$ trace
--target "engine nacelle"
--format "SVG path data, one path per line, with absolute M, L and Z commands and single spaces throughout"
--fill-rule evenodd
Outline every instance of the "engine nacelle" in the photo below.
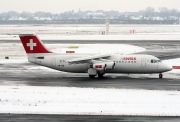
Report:
M 113 70 L 115 67 L 115 63 L 113 62 L 105 62 L 106 66 L 106 70 Z
M 93 68 L 100 71 L 104 70 L 105 72 L 106 68 L 106 64 L 104 63 L 97 63 L 93 64 L 92 68 Z

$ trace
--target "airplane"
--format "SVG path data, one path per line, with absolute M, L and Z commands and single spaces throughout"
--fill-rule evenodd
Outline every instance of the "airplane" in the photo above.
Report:
M 57 70 L 66 72 L 75 73 L 86 73 L 88 74 L 90 78 L 94 78 L 98 75 L 101 79 L 105 73 L 115 73 L 136 74 L 155 74 L 155 73 L 159 74 L 159 79 L 163 78 L 163 74 L 161 73 L 166 72 L 172 70 L 172 67 L 169 66 L 164 63 L 158 58 L 152 55 L 142 54 L 124 54 L 126 55 L 116 53 L 106 54 L 97 53 L 89 54 L 84 53 L 80 54 L 77 53 L 73 50 L 69 50 L 64 54 L 61 53 L 59 54 L 54 53 L 48 50 L 41 41 L 36 34 L 19 34 L 20 39 L 27 54 L 29 62 L 47 67 Z

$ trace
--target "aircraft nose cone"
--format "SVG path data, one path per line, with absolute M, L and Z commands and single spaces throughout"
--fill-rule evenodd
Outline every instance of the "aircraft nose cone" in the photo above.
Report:
M 172 66 L 168 66 L 167 64 L 167 69 L 166 67 L 167 71 L 171 71 L 172 70 Z

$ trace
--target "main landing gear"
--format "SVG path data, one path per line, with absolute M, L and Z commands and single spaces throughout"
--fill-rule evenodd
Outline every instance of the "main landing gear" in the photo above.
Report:
M 159 74 L 159 78 L 162 79 L 163 77 L 163 75 L 161 74 Z
M 101 78 L 105 77 L 103 75 L 105 74 L 102 74 L 98 73 L 98 77 Z
M 95 78 L 95 77 L 97 74 L 99 78 L 102 78 L 105 73 L 104 71 L 98 71 L 92 68 L 89 68 L 88 70 L 89 78 Z
M 96 75 L 89 75 L 89 78 L 95 78 Z
M 104 74 L 102 74 L 98 73 L 98 77 L 100 78 L 104 78 L 103 77 Z M 89 75 L 89 78 L 95 78 L 96 75 Z

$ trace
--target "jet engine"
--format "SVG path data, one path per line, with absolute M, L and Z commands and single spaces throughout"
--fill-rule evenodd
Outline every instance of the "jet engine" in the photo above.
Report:
M 92 65 L 92 69 L 93 68 L 100 71 L 105 70 L 103 71 L 108 70 L 113 70 L 115 67 L 115 63 L 113 62 L 102 62 L 100 63 L 95 63 Z
M 106 70 L 113 70 L 115 67 L 115 63 L 113 62 L 105 62 L 106 66 Z

